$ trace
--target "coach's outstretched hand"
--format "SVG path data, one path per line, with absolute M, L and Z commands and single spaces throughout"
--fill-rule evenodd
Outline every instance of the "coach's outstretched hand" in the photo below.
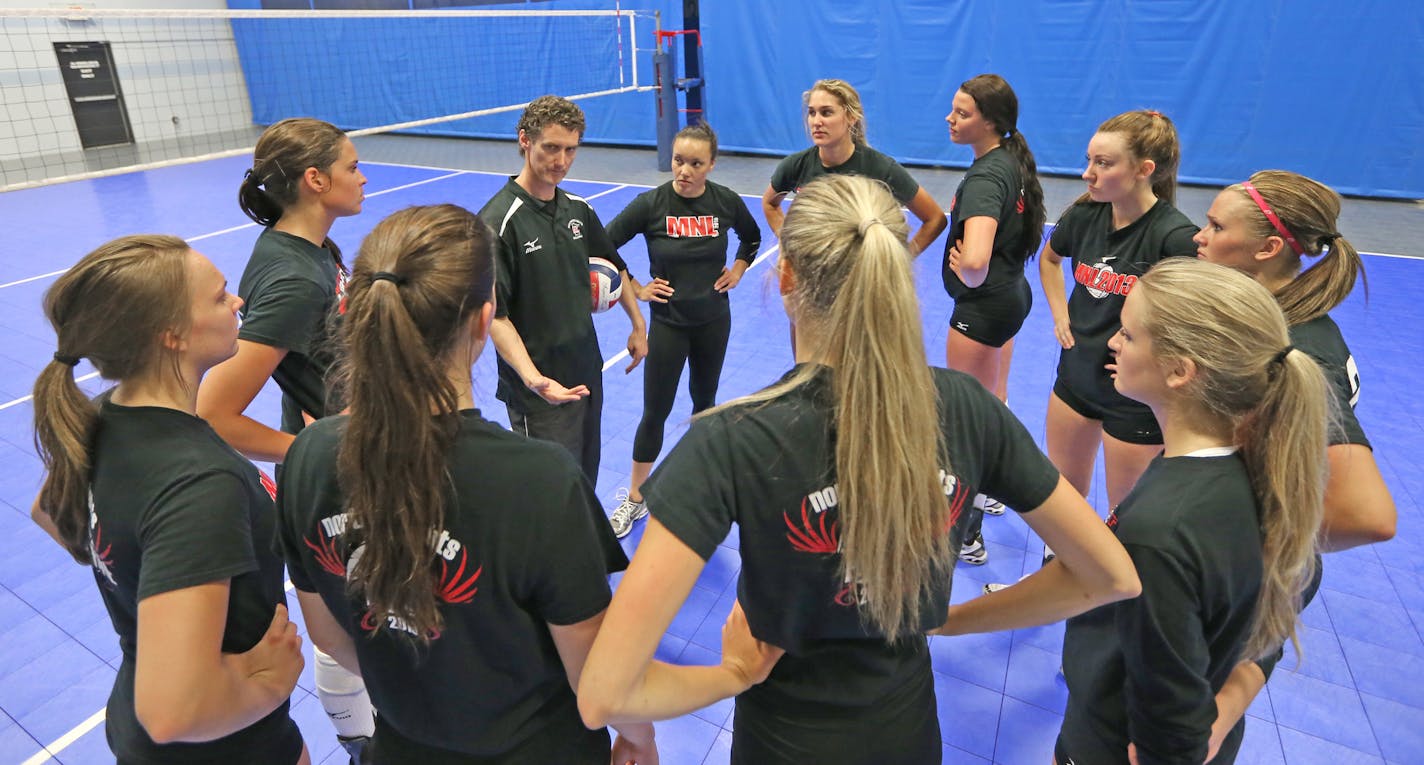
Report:
M 551 378 L 536 376 L 526 382 L 527 387 L 549 403 L 556 406 L 586 398 L 591 394 L 586 385 L 579 385 L 572 388 L 567 388 Z

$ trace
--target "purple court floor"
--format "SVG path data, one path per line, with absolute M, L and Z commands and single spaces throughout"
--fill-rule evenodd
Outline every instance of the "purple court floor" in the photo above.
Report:
M 0 451 L 0 763 L 112 763 L 104 738 L 103 710 L 119 658 L 118 643 L 88 569 L 76 565 L 27 518 L 42 472 L 32 444 L 30 386 L 55 347 L 38 302 L 57 274 L 93 247 L 118 235 L 155 231 L 182 236 L 211 258 L 235 285 L 258 231 L 234 204 L 237 182 L 251 158 L 233 158 L 0 195 Z M 1304 662 L 1293 672 L 1288 658 L 1251 710 L 1241 763 L 1424 763 L 1424 489 L 1424 399 L 1417 394 L 1424 379 L 1424 306 L 1415 287 L 1424 285 L 1424 259 L 1366 256 L 1371 293 L 1367 304 L 1362 289 L 1334 313 L 1351 346 L 1364 380 L 1358 411 L 1399 508 L 1398 537 L 1390 543 L 1327 556 L 1323 593 L 1304 614 Z M 1062 625 L 985 636 L 931 639 L 946 763 L 1042 765 L 1049 760 L 1067 694 L 1059 667 Z M 733 331 L 718 400 L 746 393 L 770 383 L 791 365 L 786 323 L 777 294 L 766 278 L 776 245 L 769 233 L 760 259 L 733 294 Z M 505 180 L 501 174 L 362 162 L 369 179 L 364 213 L 338 222 L 331 235 L 352 258 L 364 234 L 388 213 L 413 204 L 453 202 L 477 211 Z M 596 318 L 606 364 L 603 463 L 597 489 L 608 508 L 628 475 L 633 436 L 641 411 L 641 370 L 624 375 L 627 320 L 617 309 Z M 715 663 L 719 656 L 720 626 L 734 599 L 739 560 L 735 534 L 717 550 L 659 648 L 658 657 L 680 663 Z M 1039 439 L 1057 354 L 1045 301 L 1041 296 L 1019 337 L 1010 382 L 1010 406 Z M 984 567 L 958 566 L 955 601 L 974 596 L 985 581 L 1009 582 L 1037 566 L 1042 546 L 1012 513 L 985 522 L 990 558 Z M 728 762 L 732 703 L 728 701 L 657 726 L 665 765 Z M 950 304 L 940 285 L 938 257 L 930 254 L 916 264 L 929 359 L 942 364 Z M 313 691 L 309 661 L 291 706 L 316 762 L 345 762 Z M 569 180 L 564 188 L 588 198 L 606 222 L 646 186 Z M 492 351 L 476 367 L 476 398 L 488 418 L 505 421 L 503 406 L 496 401 Z M 255 403 L 258 418 L 278 420 L 278 394 L 271 384 Z M 668 447 L 685 428 L 690 406 L 684 392 L 669 422 Z M 633 272 L 645 276 L 648 263 L 639 238 L 623 250 Z M 642 533 L 642 522 L 624 544 L 631 555 Z M 1106 503 L 1099 488 L 1091 499 L 1101 511 Z

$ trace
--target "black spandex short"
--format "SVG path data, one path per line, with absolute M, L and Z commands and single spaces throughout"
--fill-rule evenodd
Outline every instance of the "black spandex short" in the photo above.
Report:
M 1029 314 L 1032 304 L 1032 291 L 1026 278 L 1021 277 L 1015 284 L 983 295 L 972 292 L 956 300 L 954 312 L 951 317 L 951 329 L 981 344 L 993 347 L 1001 347 L 1016 335 Z
M 1163 445 L 1163 438 L 1160 428 L 1151 411 L 1145 407 L 1126 411 L 1120 411 L 1093 403 L 1071 391 L 1060 376 L 1054 383 L 1053 393 L 1071 409 L 1083 417 L 1102 422 L 1104 432 L 1113 438 L 1126 443 L 1142 445 Z

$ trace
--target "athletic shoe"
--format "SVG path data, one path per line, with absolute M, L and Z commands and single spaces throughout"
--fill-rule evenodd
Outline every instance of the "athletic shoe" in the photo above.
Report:
M 635 522 L 647 516 L 648 512 L 646 502 L 631 500 L 627 489 L 620 489 L 615 498 L 620 502 L 610 518 L 610 523 L 616 537 L 621 539 L 627 536 L 631 531 Z
M 993 498 L 983 494 L 976 495 L 974 506 L 989 515 L 1001 515 L 1005 512 L 1006 506 L 1001 502 Z
M 987 561 L 987 549 L 984 543 L 982 533 L 976 535 L 974 539 L 967 543 L 964 543 L 959 553 L 959 559 L 964 562 L 974 565 L 984 565 Z
M 1007 588 L 1013 585 L 1004 583 L 1003 583 L 988 583 L 983 586 L 982 590 L 983 594 L 990 594 Z M 1018 581 L 1022 581 L 1032 574 L 1026 574 L 1021 576 Z

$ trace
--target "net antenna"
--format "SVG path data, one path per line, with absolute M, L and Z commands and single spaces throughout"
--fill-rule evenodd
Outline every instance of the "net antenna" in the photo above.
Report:
M 45 9 L 0 9 L 0 192 L 250 153 L 263 126 L 295 115 L 324 119 L 356 136 L 395 132 L 508 138 L 512 124 L 478 118 L 522 110 L 536 97 L 552 93 L 577 101 L 653 89 L 634 42 L 656 25 L 655 13 L 621 8 L 610 10 L 415 10 L 411 11 L 141 10 L 90 9 L 79 5 Z

